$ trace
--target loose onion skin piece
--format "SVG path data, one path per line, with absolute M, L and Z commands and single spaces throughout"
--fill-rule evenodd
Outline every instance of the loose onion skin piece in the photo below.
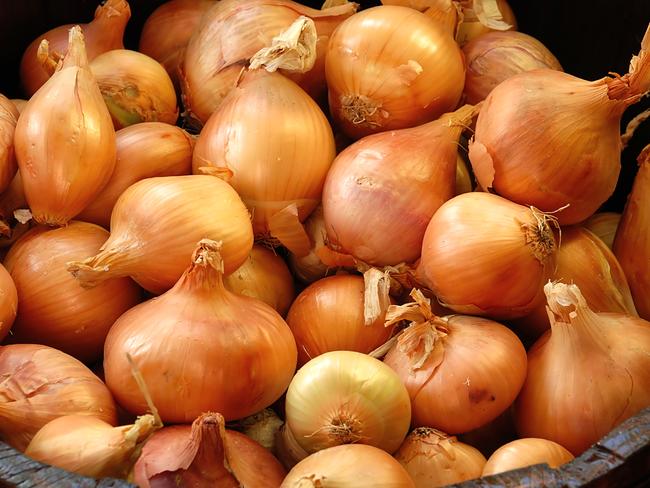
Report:
M 192 421 L 202 413 L 211 410 L 220 412 L 228 420 L 239 419 L 255 413 L 276 401 L 288 387 L 296 365 L 296 347 L 291 331 L 275 310 L 259 300 L 229 292 L 222 282 L 223 267 L 216 242 L 205 239 L 196 246 L 191 265 L 171 290 L 128 311 L 117 320 L 111 329 L 105 343 L 104 366 L 107 384 L 118 402 L 131 413 L 142 414 L 148 407 L 138 391 L 134 380 L 129 377 L 130 366 L 124 359 L 128 352 L 141 372 L 163 422 L 183 423 Z
M 488 476 L 520 468 L 537 464 L 546 463 L 552 468 L 556 468 L 573 460 L 574 456 L 570 452 L 560 445 L 554 442 L 544 439 L 530 438 L 515 440 L 497 449 L 487 461 L 483 470 L 482 476 Z
M 14 135 L 15 129 L 19 116 L 19 112 L 14 103 L 0 93 L 0 194 L 8 188 L 18 169 L 18 167 L 14 152 Z
M 0 386 L 0 434 L 3 440 L 17 449 L 23 451 L 40 428 L 51 420 L 64 415 L 82 415 L 95 417 L 112 425 L 116 424 L 116 411 L 113 399 L 108 389 L 89 369 L 80 362 L 67 354 L 46 346 L 29 344 L 18 344 L 14 345 L 0 346 L 0 376 L 4 379 Z
M 344 21 L 330 39 L 326 60 L 326 70 L 330 111 L 337 125 L 345 134 L 355 139 L 377 132 L 412 127 L 433 120 L 456 107 L 460 98 L 465 75 L 462 54 L 450 34 L 423 14 L 413 9 L 396 6 L 381 6 L 365 10 Z M 401 29 L 406 24 L 410 29 Z
M 18 299 L 16 287 L 12 278 L 6 268 L 2 265 L 0 265 L 0 342 L 6 337 L 14 322 L 17 313 Z
M 111 326 L 118 317 L 141 301 L 141 290 L 130 278 L 118 278 L 107 281 L 92 289 L 85 289 L 64 269 L 67 262 L 96 252 L 109 236 L 108 232 L 99 226 L 82 222 L 72 221 L 65 228 L 51 229 L 41 226 L 31 229 L 14 243 L 3 262 L 16 284 L 19 310 L 10 339 L 12 342 L 39 343 L 54 347 L 86 363 L 91 363 L 101 358 L 105 339 Z

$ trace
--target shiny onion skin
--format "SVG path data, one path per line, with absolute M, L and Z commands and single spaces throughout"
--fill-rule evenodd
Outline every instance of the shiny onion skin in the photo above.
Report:
M 582 223 L 582 226 L 588 229 L 598 237 L 606 244 L 608 248 L 612 249 L 614 240 L 621 217 L 621 213 L 611 212 L 598 212 Z
M 395 371 L 405 385 L 411 398 L 412 412 L 412 425 L 433 427 L 450 434 L 460 434 L 479 428 L 496 418 L 512 404 L 523 385 L 526 374 L 526 351 L 516 335 L 503 325 L 484 318 L 460 315 L 437 317 L 432 314 L 428 300 L 417 289 L 411 293 L 416 301 L 406 305 L 389 307 L 386 322 L 390 324 L 405 319 L 411 321 L 411 325 L 400 333 L 384 359 L 385 363 Z
M 380 316 L 372 325 L 364 325 L 364 280 L 362 276 L 343 274 L 324 278 L 313 283 L 300 293 L 291 306 L 287 318 L 287 322 L 296 340 L 298 351 L 298 366 L 300 367 L 315 357 L 328 351 L 345 350 L 369 353 L 386 342 L 392 334 L 393 327 L 384 327 L 384 315 Z
M 248 488 L 279 488 L 286 473 L 278 461 L 269 452 L 256 442 L 241 433 L 225 429 L 225 422 L 223 416 L 217 413 L 208 412 L 199 416 L 191 425 L 177 425 L 166 427 L 157 432 L 147 441 L 133 469 L 133 481 L 141 488 L 153 488 L 159 486 L 191 486 L 195 487 L 210 486 L 229 488 L 244 486 Z
M 323 191 L 323 209 L 329 244 L 332 249 L 348 254 L 368 264 L 379 266 L 396 265 L 403 262 L 412 263 L 420 256 L 425 230 L 436 210 L 446 201 L 454 196 L 455 191 L 459 138 L 478 112 L 479 107 L 465 106 L 455 112 L 443 115 L 435 121 L 413 128 L 384 132 L 367 136 L 348 147 L 336 157 L 328 174 Z
M 0 264 L 0 342 L 6 337 L 14 322 L 17 312 L 18 299 L 16 287 L 11 276 L 4 266 Z
M 521 72 L 546 68 L 562 71 L 562 67 L 557 59 L 541 42 L 529 35 L 514 31 L 494 31 L 479 36 L 463 46 L 466 66 L 466 77 L 464 91 L 467 103 L 475 104 L 485 99 L 496 86 L 506 79 Z
M 109 390 L 85 365 L 67 354 L 46 346 L 29 344 L 18 344 L 14 345 L 0 346 L 0 377 L 4 378 L 0 386 L 0 435 L 4 441 L 22 452 L 39 429 L 53 419 L 65 415 L 85 415 L 95 417 L 112 425 L 117 423 L 115 405 Z
M 86 363 L 91 363 L 101 358 L 105 339 L 111 326 L 118 317 L 141 301 L 141 290 L 130 278 L 118 278 L 107 281 L 92 289 L 84 289 L 66 270 L 66 262 L 82 258 L 97 251 L 109 236 L 105 229 L 89 223 L 72 221 L 66 227 L 55 229 L 39 226 L 30 230 L 15 242 L 4 260 L 4 264 L 15 282 L 18 294 L 18 313 L 10 339 L 14 343 L 40 343 L 56 348 Z
M 293 467 L 284 480 L 280 488 L 310 488 L 314 487 L 323 488 L 366 488 L 370 486 L 385 488 L 415 488 L 415 484 L 404 468 L 389 454 L 382 450 L 375 447 L 362 444 L 352 444 L 331 447 L 312 454 Z
M 201 174 L 204 167 L 233 173 L 230 183 L 247 205 L 251 213 L 255 235 L 260 238 L 275 237 L 284 243 L 282 235 L 274 233 L 273 226 L 282 211 L 295 205 L 299 222 L 305 220 L 319 203 L 325 178 L 335 155 L 334 138 L 327 119 L 314 101 L 295 83 L 276 72 L 270 73 L 263 70 L 253 70 L 245 73 L 218 110 L 209 119 L 199 135 L 193 155 L 193 173 Z
M 248 212 L 240 198 L 232 187 L 217 177 L 188 175 L 147 178 L 132 185 L 118 198 L 111 215 L 111 235 L 95 256 L 83 260 L 68 263 L 68 269 L 85 287 L 92 287 L 107 279 L 129 275 L 144 288 L 153 293 L 161 293 L 172 287 L 187 267 L 189 258 L 198 241 L 206 236 L 223 241 L 222 253 L 226 274 L 233 272 L 245 261 L 253 245 L 253 235 Z
M 542 286 L 550 277 L 555 265 L 556 241 L 549 223 L 553 223 L 553 217 L 512 202 L 498 196 L 482 192 L 472 192 L 456 196 L 441 206 L 430 221 L 423 241 L 422 254 L 418 272 L 443 305 L 459 313 L 488 316 L 494 318 L 513 318 L 528 315 L 543 299 Z
M 625 314 L 592 312 L 577 286 L 550 282 L 544 287 L 548 302 L 551 330 L 545 333 L 528 352 L 528 371 L 525 383 L 515 405 L 515 420 L 520 437 L 537 437 L 555 441 L 577 456 L 622 422 L 650 405 L 650 322 Z
M 562 225 L 579 223 L 592 215 L 613 193 L 620 171 L 621 136 L 619 127 L 621 117 L 625 109 L 638 101 L 650 88 L 650 25 L 643 39 L 639 55 L 633 57 L 629 73 L 621 77 L 605 78 L 590 82 L 559 71 L 544 69 L 524 72 L 509 78 L 496 87 L 487 98 L 477 120 L 475 135 L 469 147 L 469 156 L 477 179 L 482 188 L 488 189 L 514 202 L 535 207 L 546 212 L 557 212 L 556 216 Z
M 482 476 L 488 476 L 512 470 L 543 463 L 548 465 L 552 468 L 556 468 L 573 460 L 574 456 L 570 452 L 560 445 L 552 441 L 536 438 L 525 438 L 515 440 L 497 449 L 490 457 L 484 467 Z
M 379 6 L 362 11 L 343 22 L 330 39 L 326 60 L 326 71 L 330 111 L 336 124 L 345 134 L 354 139 L 378 132 L 412 127 L 433 120 L 456 107 L 460 98 L 465 75 L 462 54 L 458 46 L 446 30 L 416 10 L 397 6 Z
M 290 76 L 311 95 L 317 97 L 325 90 L 324 61 L 327 45 L 331 34 L 338 25 L 356 11 L 357 4 L 348 2 L 325 10 L 316 10 L 289 0 L 222 0 L 206 12 L 198 28 L 188 42 L 180 75 L 184 106 L 194 123 L 201 125 L 215 112 L 234 85 L 243 67 L 247 65 L 249 59 L 261 49 L 270 45 L 272 38 L 282 32 L 302 15 L 314 19 L 318 36 L 316 47 L 318 57 L 313 68 L 305 73 Z
M 0 194 L 8 188 L 18 169 L 18 167 L 14 152 L 14 135 L 15 129 L 19 116 L 19 112 L 14 103 L 0 93 Z
M 116 131 L 116 144 L 117 150 L 116 165 L 108 183 L 89 205 L 78 215 L 77 220 L 94 223 L 108 229 L 113 208 L 120 195 L 131 185 L 145 178 L 164 176 L 178 176 L 191 174 L 191 163 L 194 144 L 194 138 L 182 129 L 165 123 L 157 122 L 144 122 Z
M 205 239 L 196 246 L 190 266 L 171 290 L 128 311 L 117 320 L 111 329 L 105 343 L 104 367 L 107 383 L 118 403 L 131 413 L 142 414 L 148 407 L 129 374 L 130 366 L 124 356 L 129 353 L 141 372 L 162 420 L 167 423 L 189 423 L 202 413 L 211 410 L 220 412 L 228 420 L 240 419 L 267 407 L 279 398 L 288 386 L 296 366 L 296 345 L 289 328 L 276 311 L 261 301 L 229 292 L 222 282 L 223 265 L 218 250 L 218 243 Z
M 64 225 L 83 210 L 107 183 L 114 169 L 116 156 L 115 133 L 110 115 L 94 78 L 88 66 L 83 33 L 78 25 L 70 30 L 69 50 L 54 74 L 31 98 L 19 118 L 15 133 L 15 151 L 23 182 L 26 197 L 35 221 L 47 225 Z

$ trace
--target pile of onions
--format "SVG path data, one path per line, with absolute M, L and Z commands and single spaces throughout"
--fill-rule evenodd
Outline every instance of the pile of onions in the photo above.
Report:
M 19 114 L 18 110 L 12 101 L 0 93 L 0 193 L 4 192 L 10 184 L 16 173 L 18 168 L 14 152 L 14 134 Z
M 515 31 L 497 32 L 485 33 L 466 44 L 463 48 L 467 70 L 464 91 L 467 103 L 475 104 L 485 99 L 496 86 L 506 79 L 521 72 L 547 68 L 562 71 L 562 67 L 554 55 L 538 40 L 528 35 Z
M 161 293 L 172 287 L 187 267 L 192 251 L 199 240 L 205 237 L 222 241 L 223 246 L 221 250 L 226 275 L 232 272 L 245 262 L 253 244 L 253 234 L 248 212 L 234 189 L 219 178 L 205 175 L 190 175 L 147 178 L 132 185 L 120 196 L 114 206 L 111 218 L 111 234 L 96 255 L 87 259 L 68 263 L 67 269 L 87 288 L 111 278 L 125 276 L 130 276 L 144 288 L 153 293 Z
M 415 483 L 416 488 L 433 488 L 461 482 L 480 477 L 486 462 L 485 457 L 475 448 L 467 444 L 460 442 L 454 437 L 428 427 L 418 427 L 410 433 L 394 456 L 404 467 Z
M 47 346 L 26 344 L 0 346 L 0 377 L 4 380 L 0 384 L 0 435 L 5 442 L 20 450 L 24 450 L 38 430 L 53 419 L 67 415 L 81 415 L 95 417 L 112 425 L 116 424 L 116 414 L 115 405 L 111 394 L 104 384 L 83 364 L 69 355 Z
M 621 139 L 619 129 L 621 116 L 625 109 L 638 101 L 650 88 L 650 25 L 643 39 L 640 53 L 632 59 L 630 72 L 624 76 L 589 82 L 559 71 L 545 69 L 524 72 L 509 78 L 496 87 L 487 98 L 477 120 L 474 139 L 469 148 L 469 156 L 479 184 L 514 202 L 527 205 L 533 205 L 543 211 L 552 212 L 562 209 L 556 216 L 562 225 L 577 223 L 590 217 L 614 191 L 620 171 Z
M 14 243 L 6 257 L 4 263 L 14 281 L 18 294 L 18 313 L 10 338 L 12 342 L 39 343 L 54 347 L 86 363 L 91 363 L 101 358 L 105 339 L 111 326 L 120 315 L 140 302 L 142 292 L 130 278 L 118 278 L 109 280 L 92 289 L 84 289 L 66 270 L 66 262 L 97 252 L 109 235 L 106 230 L 93 224 L 72 221 L 65 227 L 51 230 L 42 226 L 31 229 Z
M 640 316 L 646 320 L 650 320 L 650 210 L 650 144 L 642 152 L 638 158 L 639 168 L 616 233 L 613 245 L 613 250 L 621 265 L 627 277 L 635 304 Z
M 229 292 L 223 285 L 223 266 L 218 243 L 205 239 L 196 246 L 190 266 L 171 290 L 128 311 L 117 320 L 111 329 L 105 343 L 104 367 L 107 384 L 118 402 L 131 413 L 142 414 L 147 406 L 129 374 L 130 366 L 125 357 L 130 354 L 141 373 L 163 421 L 179 423 L 192 421 L 203 412 L 218 411 L 228 420 L 239 419 L 255 413 L 276 401 L 287 388 L 296 366 L 296 346 L 290 330 L 279 314 L 269 306 L 259 300 Z
M 120 195 L 131 185 L 145 178 L 161 176 L 177 176 L 191 174 L 191 165 L 194 139 L 181 128 L 158 122 L 146 122 L 132 125 L 116 132 L 116 165 L 108 183 L 86 208 L 77 216 L 78 220 L 98 224 L 108 229 L 113 208 Z
M 252 215 L 254 233 L 259 238 L 275 238 L 299 256 L 308 254 L 311 244 L 301 224 L 319 203 L 325 178 L 335 155 L 334 138 L 328 121 L 316 103 L 295 83 L 276 72 L 270 73 L 264 70 L 254 70 L 244 73 L 235 90 L 224 101 L 219 110 L 212 115 L 202 130 L 195 147 L 193 158 L 193 168 L 195 175 L 210 170 L 231 175 L 230 183 L 247 205 Z
M 16 287 L 11 276 L 4 266 L 0 264 L 0 342 L 5 338 L 12 326 L 16 317 L 17 311 L 18 299 Z
M 102 420 L 90 416 L 72 415 L 59 417 L 44 425 L 35 435 L 25 450 L 25 455 L 35 460 L 61 468 L 78 474 L 96 478 L 109 477 L 126 478 L 134 463 L 133 457 L 139 450 L 157 426 L 153 415 L 148 414 L 141 417 L 132 425 L 114 427 Z
M 608 248 L 612 249 L 615 236 L 621 217 L 621 213 L 611 212 L 600 212 L 595 214 L 581 224 L 598 237 L 606 244 Z
M 379 316 L 374 323 L 366 325 L 364 319 L 364 278 L 358 275 L 346 275 L 342 274 L 318 280 L 305 289 L 292 304 L 287 317 L 287 323 L 292 330 L 298 349 L 298 365 L 301 366 L 313 358 L 328 351 L 344 350 L 368 353 L 385 343 L 391 336 L 394 327 L 384 327 L 384 315 Z
M 287 424 L 299 446 L 309 453 L 343 444 L 365 444 L 377 447 L 391 453 L 398 449 L 408 432 L 411 419 L 411 407 L 408 393 L 396 373 L 379 360 L 365 354 L 349 351 L 331 351 L 316 357 L 300 368 L 290 383 L 286 396 L 285 410 Z
M 441 206 L 430 221 L 424 237 L 419 271 L 426 283 L 444 306 L 460 313 L 489 316 L 495 318 L 512 318 L 528 315 L 543 299 L 542 288 L 553 272 L 556 249 L 555 237 L 549 223 L 554 223 L 554 218 L 535 209 L 522 206 L 495 195 L 482 192 L 472 192 L 456 196 Z
M 544 438 L 558 443 L 577 456 L 617 425 L 650 405 L 650 323 L 637 317 L 616 313 L 595 313 L 589 308 L 578 286 L 549 282 L 544 289 L 547 296 L 551 329 L 528 351 L 528 374 L 516 404 L 516 424 L 520 436 Z
M 467 105 L 452 113 L 444 115 L 437 120 L 418 127 L 374 134 L 358 141 L 347 148 L 336 157 L 328 174 L 323 191 L 323 209 L 329 244 L 332 248 L 372 265 L 380 266 L 395 265 L 403 262 L 412 263 L 420 256 L 423 238 L 427 225 L 438 208 L 455 194 L 459 138 L 478 112 L 478 108 Z
M 537 464 L 546 463 L 553 469 L 573 460 L 574 456 L 563 447 L 555 442 L 544 439 L 534 438 L 524 438 L 515 440 L 501 447 L 494 452 L 487 461 L 483 469 L 482 476 L 488 476 L 520 468 Z
M 415 484 L 409 475 L 399 462 L 389 454 L 382 450 L 372 446 L 361 444 L 352 444 L 331 447 L 313 454 L 303 460 L 293 467 L 279 488 L 305 488 L 330 487 L 363 488 L 370 486 L 393 488 L 415 488 Z
M 241 433 L 226 429 L 223 415 L 209 412 L 199 416 L 191 425 L 165 427 L 154 434 L 146 443 L 133 469 L 133 479 L 140 488 L 147 488 L 159 486 L 205 486 L 261 488 L 279 488 L 286 473 L 278 461 L 262 446 Z
M 480 427 L 495 419 L 513 403 L 523 384 L 526 376 L 526 351 L 516 335 L 503 325 L 487 319 L 472 316 L 454 315 L 440 318 L 432 313 L 428 299 L 418 290 L 412 290 L 413 303 L 389 307 L 386 318 L 387 325 L 408 319 L 411 325 L 400 333 L 384 359 L 385 363 L 395 371 L 410 393 L 412 409 L 412 425 L 433 427 L 451 434 L 465 433 Z
M 317 98 L 325 90 L 324 57 L 330 36 L 339 23 L 353 14 L 358 5 L 348 2 L 322 10 L 315 10 L 289 0 L 221 0 L 206 12 L 199 27 L 188 43 L 181 72 L 181 82 L 184 105 L 190 116 L 201 124 L 205 123 L 235 85 L 242 69 L 259 50 L 270 46 L 274 37 L 287 29 L 299 16 L 306 16 L 314 20 L 317 33 L 316 50 L 317 58 L 312 69 L 303 74 L 301 65 L 292 78 L 309 93 Z
M 224 284 L 227 289 L 232 292 L 258 299 L 275 309 L 280 315 L 285 316 L 295 297 L 293 278 L 284 260 L 273 251 L 261 245 L 254 245 L 246 261 L 235 271 L 224 279 Z
M 46 225 L 63 225 L 82 211 L 108 182 L 115 165 L 116 154 L 115 135 L 110 115 L 88 64 L 83 33 L 78 25 L 70 30 L 68 52 L 54 74 L 31 98 L 19 118 L 15 132 L 15 151 L 21 173 L 25 194 L 35 221 Z
M 344 21 L 330 39 L 326 60 L 326 70 L 330 111 L 336 123 L 345 134 L 356 139 L 372 133 L 415 126 L 433 120 L 456 107 L 460 98 L 464 81 L 464 67 L 462 53 L 450 34 L 444 28 L 413 9 L 395 6 L 381 6 L 365 10 Z

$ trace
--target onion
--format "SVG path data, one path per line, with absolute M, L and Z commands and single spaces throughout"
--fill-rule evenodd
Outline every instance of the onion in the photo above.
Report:
M 480 192 L 472 192 L 456 196 L 441 206 L 430 221 L 424 236 L 420 269 L 423 278 L 444 306 L 460 313 L 505 318 L 521 317 L 531 312 L 543 298 L 542 286 L 550 277 L 553 270 L 556 248 L 554 236 L 549 224 L 554 222 L 554 217 L 542 213 L 533 208 L 528 208 L 511 202 L 492 194 Z
M 461 0 L 462 12 L 462 21 L 459 25 L 456 34 L 456 40 L 462 45 L 469 41 L 493 30 L 517 30 L 517 24 L 516 19 L 512 9 L 506 0 Z
M 467 103 L 475 104 L 485 99 L 496 86 L 506 79 L 521 72 L 547 68 L 562 71 L 562 67 L 554 55 L 538 40 L 528 35 L 514 31 L 499 32 L 495 31 L 481 35 L 464 45 L 463 49 L 467 70 L 464 91 Z
M 18 110 L 11 100 L 0 94 L 0 193 L 4 192 L 9 186 L 16 173 L 18 168 L 14 152 L 14 134 L 19 114 Z
M 164 3 L 154 10 L 144 23 L 140 38 L 138 51 L 160 62 L 167 71 L 175 86 L 179 86 L 178 73 L 183 60 L 184 50 L 190 38 L 199 26 L 202 17 L 209 8 L 214 5 L 215 0 L 171 0 Z
M 621 217 L 621 213 L 611 212 L 600 212 L 593 215 L 581 224 L 598 237 L 606 244 L 608 248 L 612 249 L 615 236 Z
M 18 111 L 18 113 L 22 113 L 22 112 L 28 101 L 29 100 L 21 99 L 11 99 L 12 104 L 13 103 L 15 107 Z
M 132 425 L 114 427 L 102 420 L 92 417 L 76 415 L 57 417 L 45 425 L 37 432 L 25 450 L 25 454 L 35 460 L 58 467 L 77 474 L 98 478 L 105 477 L 126 478 L 133 465 L 132 456 L 137 453 L 147 439 L 152 434 L 156 427 L 153 414 L 141 417 Z
M 411 398 L 412 412 L 412 425 L 433 427 L 452 434 L 464 433 L 485 425 L 500 415 L 513 403 L 523 384 L 526 374 L 526 351 L 516 335 L 503 325 L 487 319 L 469 316 L 455 315 L 440 318 L 433 315 L 428 300 L 417 289 L 411 294 L 415 302 L 400 306 L 389 306 L 385 323 L 392 324 L 404 320 L 410 320 L 410 326 L 399 334 L 384 360 L 397 374 L 405 385 Z
M 293 278 L 284 260 L 270 249 L 260 245 L 254 245 L 252 251 L 242 266 L 223 280 L 227 289 L 235 293 L 259 299 L 276 310 L 280 315 L 285 316 L 295 297 Z
M 411 418 L 408 394 L 398 376 L 387 366 L 380 361 L 365 354 L 351 351 L 332 351 L 319 355 L 300 368 L 289 385 L 285 402 L 286 421 L 297 443 L 308 453 L 343 444 L 359 443 L 378 447 L 390 453 L 398 449 L 407 434 Z
M 346 134 L 356 139 L 375 132 L 412 127 L 433 120 L 456 107 L 461 95 L 464 78 L 462 53 L 448 32 L 422 14 L 412 9 L 394 6 L 381 6 L 365 10 L 343 22 L 330 39 L 326 61 L 326 74 L 329 91 L 330 110 L 335 121 Z
M 111 235 L 94 257 L 68 263 L 68 271 L 78 278 L 83 286 L 90 287 L 111 278 L 129 275 L 144 288 L 153 293 L 160 293 L 171 288 L 183 273 L 197 241 L 205 237 L 222 240 L 223 244 L 222 253 L 226 274 L 231 273 L 244 263 L 254 243 L 248 212 L 240 198 L 232 187 L 220 179 L 212 176 L 191 176 L 149 177 L 132 185 L 120 196 L 114 207 L 111 218 Z
M 562 446 L 554 442 L 544 439 L 530 438 L 515 440 L 497 449 L 488 460 L 484 467 L 482 476 L 487 476 L 538 464 L 546 463 L 552 468 L 556 468 L 573 460 L 574 456 Z
M 114 49 L 120 49 L 124 47 L 122 41 L 127 22 L 132 14 L 127 0 L 107 0 L 95 9 L 94 19 L 90 23 L 81 25 L 86 41 L 87 59 L 92 60 L 101 53 Z M 42 40 L 47 40 L 51 50 L 57 53 L 65 53 L 68 49 L 68 31 L 74 25 L 70 24 L 57 27 L 36 38 L 28 47 L 22 57 L 20 68 L 21 83 L 26 96 L 31 97 L 50 77 L 36 57 Z
M 331 447 L 311 455 L 296 465 L 289 473 L 282 483 L 281 488 L 365 488 L 369 486 L 374 486 L 384 488 L 415 488 L 415 484 L 403 467 L 391 456 L 382 450 L 374 447 L 362 444 L 353 444 Z
M 358 5 L 347 2 L 342 5 L 322 10 L 315 10 L 288 0 L 222 0 L 206 12 L 199 27 L 188 43 L 181 72 L 181 81 L 184 105 L 190 117 L 200 124 L 204 124 L 235 85 L 242 69 L 253 55 L 263 48 L 270 46 L 273 38 L 282 32 L 302 15 L 314 20 L 318 36 L 316 46 L 317 57 L 314 67 L 306 73 L 299 73 L 291 77 L 313 96 L 318 97 L 325 89 L 324 64 L 325 51 L 331 34 L 340 22 L 354 13 Z
M 154 434 L 144 447 L 134 469 L 134 481 L 142 488 L 162 486 L 187 486 L 200 487 L 205 486 L 261 488 L 279 487 L 285 474 L 279 462 L 259 444 L 240 433 L 226 429 L 223 415 L 208 412 L 199 416 L 191 425 L 166 427 Z
M 65 227 L 51 230 L 41 226 L 30 230 L 12 246 L 4 262 L 16 285 L 19 309 L 12 332 L 11 342 L 39 343 L 54 347 L 86 363 L 91 363 L 101 358 L 105 339 L 111 326 L 117 318 L 140 301 L 141 291 L 132 280 L 125 278 L 112 279 L 91 290 L 80 287 L 78 283 L 65 269 L 66 262 L 97 252 L 108 236 L 107 231 L 93 224 L 72 221 Z
M 371 265 L 384 266 L 415 261 L 420 255 L 426 227 L 437 209 L 454 195 L 455 190 L 459 137 L 479 110 L 471 106 L 465 106 L 456 112 L 443 115 L 440 119 L 418 127 L 376 134 L 366 137 L 350 146 L 337 156 L 328 174 L 323 191 L 323 206 L 325 222 L 330 246 L 337 251 L 349 254 Z
M 281 427 L 276 439 L 276 453 L 278 458 L 285 467 L 285 468 L 290 469 L 299 462 L 307 457 L 310 454 L 300 446 L 296 440 L 287 423 L 285 422 Z
M 410 433 L 394 456 L 404 467 L 414 481 L 416 488 L 432 488 L 460 482 L 480 477 L 486 461 L 485 457 L 474 447 L 460 442 L 454 437 L 428 427 L 418 427 Z
M 437 0 L 381 0 L 382 5 L 392 5 L 408 7 L 415 9 L 422 12 L 435 5 L 438 3 Z
M 158 122 L 144 122 L 116 131 L 117 159 L 115 169 L 108 183 L 89 205 L 78 215 L 78 219 L 100 225 L 108 229 L 113 208 L 120 195 L 131 185 L 142 179 L 159 176 L 177 176 L 190 174 L 192 153 L 194 145 L 194 139 L 182 129 L 171 125 Z
M 16 287 L 11 276 L 4 266 L 0 265 L 0 342 L 4 339 L 9 332 L 15 320 L 17 312 L 18 299 Z
M 345 350 L 369 353 L 387 341 L 392 333 L 394 327 L 384 327 L 384 316 L 382 315 L 373 323 L 365 326 L 364 317 L 364 278 L 357 275 L 338 275 L 318 280 L 305 289 L 292 304 L 287 317 L 287 322 L 295 337 L 298 350 L 298 365 L 301 366 L 313 358 L 329 351 Z
M 650 322 L 624 314 L 592 312 L 577 286 L 549 282 L 544 289 L 547 295 L 551 330 L 542 336 L 528 352 L 528 375 L 516 404 L 516 423 L 520 437 L 539 437 L 557 442 L 577 456 L 620 423 L 650 405 Z
M 262 239 L 274 238 L 299 255 L 306 255 L 310 247 L 309 239 L 300 224 L 318 205 L 326 175 L 335 154 L 333 134 L 325 116 L 313 100 L 293 82 L 277 73 L 256 70 L 245 73 L 237 87 L 208 121 L 199 135 L 193 158 L 193 170 L 195 174 L 211 170 L 232 175 L 230 182 L 251 211 L 255 236 Z
M 0 246 L 6 247 L 12 244 L 29 226 L 31 219 L 31 212 L 26 209 L 28 205 L 26 200 L 21 176 L 19 171 L 17 171 L 9 186 L 5 191 L 0 194 L 0 237 Z M 20 219 L 16 219 L 16 214 Z
M 66 415 L 83 415 L 97 418 L 112 425 L 116 424 L 116 414 L 115 405 L 108 389 L 89 369 L 76 359 L 60 351 L 46 346 L 27 344 L 0 346 L 0 408 L 0 434 L 3 440 L 19 450 L 24 450 L 39 429 L 53 419 Z
M 106 339 L 104 365 L 107 384 L 118 402 L 131 413 L 140 414 L 146 410 L 146 406 L 129 374 L 129 365 L 123 358 L 129 353 L 141 372 L 163 421 L 179 423 L 191 421 L 207 410 L 219 411 L 228 420 L 239 419 L 255 413 L 276 401 L 287 388 L 296 365 L 296 346 L 289 328 L 275 310 L 259 300 L 234 294 L 225 289 L 222 279 L 223 269 L 218 243 L 205 239 L 195 248 L 191 265 L 171 290 L 128 311 L 115 322 Z
M 489 189 L 514 202 L 533 206 L 548 212 L 563 209 L 557 216 L 561 224 L 566 225 L 580 222 L 591 216 L 614 191 L 620 171 L 621 139 L 619 129 L 621 115 L 626 108 L 640 99 L 650 88 L 650 25 L 643 40 L 640 53 L 632 59 L 630 72 L 622 77 L 606 78 L 591 82 L 555 70 L 537 70 L 524 72 L 507 79 L 490 93 L 478 117 L 475 136 L 469 147 L 469 156 L 476 176 L 482 188 Z
M 650 211 L 648 207 L 650 200 L 650 145 L 643 150 L 638 159 L 639 167 L 631 192 L 629 196 L 618 227 L 613 245 L 613 250 L 621 265 L 627 277 L 635 304 L 640 316 L 646 320 L 650 320 L 650 268 L 648 264 L 650 260 Z
M 56 72 L 32 97 L 19 118 L 15 133 L 15 151 L 23 182 L 26 197 L 36 222 L 49 225 L 63 225 L 82 211 L 107 183 L 114 168 L 116 155 L 115 134 L 110 116 L 98 87 L 88 66 L 83 33 L 78 25 L 70 30 L 69 50 Z
M 304 256 L 299 256 L 290 252 L 288 258 L 288 263 L 294 276 L 303 283 L 309 284 L 327 276 L 329 267 L 322 262 L 317 251 L 325 246 L 326 234 L 322 205 L 319 204 L 316 208 L 309 216 L 304 223 L 304 228 L 306 233 L 310 240 L 311 247 L 308 253 Z

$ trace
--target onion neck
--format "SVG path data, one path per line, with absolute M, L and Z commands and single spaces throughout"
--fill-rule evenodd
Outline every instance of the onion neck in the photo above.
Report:
M 414 131 L 421 132 L 423 137 L 444 131 L 445 135 L 448 139 L 457 143 L 463 131 L 470 128 L 474 120 L 478 115 L 484 102 L 481 102 L 475 105 L 466 104 L 455 111 L 441 115 L 438 119 L 424 124 L 413 129 Z M 452 162 L 456 165 L 456 159 Z
M 189 287 L 194 292 L 199 291 L 206 292 L 213 296 L 215 291 L 226 293 L 231 293 L 226 290 L 223 280 L 224 266 L 220 251 L 222 247 L 222 243 L 208 239 L 203 239 L 198 244 L 192 256 L 192 263 L 179 282 L 181 286 Z M 221 294 L 217 292 L 217 297 Z
M 611 100 L 620 100 L 625 102 L 625 106 L 638 102 L 642 96 L 650 90 L 650 24 L 645 33 L 641 43 L 641 48 L 638 54 L 632 57 L 630 64 L 630 70 L 626 75 L 617 77 L 613 79 L 606 79 L 608 86 L 608 95 Z
M 123 38 L 126 26 L 131 16 L 130 6 L 126 0 L 108 0 L 103 4 L 96 8 L 94 20 L 85 26 L 88 35 L 93 37 L 93 44 L 107 47 L 100 52 L 103 52 L 123 46 Z
M 70 29 L 68 43 L 68 50 L 62 61 L 61 70 L 70 67 L 82 67 L 88 69 L 88 61 L 86 51 L 85 37 L 80 26 L 76 25 Z

